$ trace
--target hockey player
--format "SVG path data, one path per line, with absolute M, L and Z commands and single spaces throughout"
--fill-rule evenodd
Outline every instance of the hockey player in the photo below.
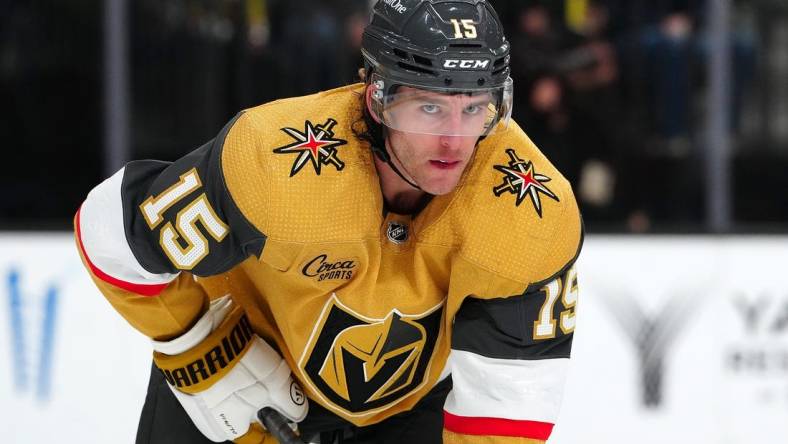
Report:
M 376 443 L 538 443 L 548 439 L 557 414 L 574 331 L 577 282 L 574 264 L 583 240 L 579 212 L 569 184 L 510 118 L 513 89 L 509 73 L 509 47 L 494 9 L 483 0 L 384 0 L 377 3 L 363 37 L 364 83 L 308 96 L 281 100 L 242 111 L 211 141 L 175 162 L 133 161 L 91 191 L 75 217 L 75 230 L 81 255 L 98 288 L 131 325 L 152 339 L 154 367 L 137 437 L 137 443 L 268 442 L 272 439 L 255 419 L 257 410 L 271 405 L 294 423 L 305 441 Z

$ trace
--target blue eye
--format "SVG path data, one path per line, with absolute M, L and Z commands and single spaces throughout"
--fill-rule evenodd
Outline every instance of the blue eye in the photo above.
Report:
M 467 114 L 472 114 L 470 115 L 476 114 L 481 110 L 481 106 L 477 105 L 470 105 L 465 108 L 464 111 Z
M 422 111 L 423 111 L 428 114 L 436 114 L 440 111 L 440 107 L 438 105 L 432 104 L 426 104 L 421 106 Z

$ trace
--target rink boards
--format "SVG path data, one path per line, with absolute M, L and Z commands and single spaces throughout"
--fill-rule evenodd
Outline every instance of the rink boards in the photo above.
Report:
M 588 236 L 579 263 L 580 298 L 577 308 L 578 321 L 571 365 L 561 413 L 550 443 L 690 443 L 729 444 L 773 441 L 784 434 L 788 409 L 788 237 L 670 237 Z M 0 426 L 14 443 L 67 442 L 94 443 L 132 443 L 150 369 L 149 342 L 129 327 L 94 288 L 77 255 L 71 236 L 59 233 L 0 233 Z

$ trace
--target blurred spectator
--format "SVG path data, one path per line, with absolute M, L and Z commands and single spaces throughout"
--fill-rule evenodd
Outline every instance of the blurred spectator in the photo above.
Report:
M 557 71 L 558 59 L 562 50 L 562 34 L 555 26 L 547 8 L 538 3 L 524 6 L 517 13 L 517 32 L 511 33 L 512 45 L 512 69 L 516 90 L 513 116 L 535 142 L 548 156 L 555 165 L 573 182 L 577 175 L 577 153 L 573 152 L 570 137 L 570 120 L 565 93 L 565 85 Z
M 699 127 L 697 119 L 693 118 L 692 105 L 702 80 L 706 75 L 705 66 L 708 61 L 709 49 L 707 42 L 705 25 L 709 4 L 708 0 L 604 0 L 611 12 L 615 26 L 612 30 L 612 36 L 620 50 L 628 81 L 627 88 L 631 98 L 630 103 L 646 103 L 651 123 L 649 129 L 662 139 L 659 148 L 669 155 L 684 156 L 692 145 L 692 128 Z M 742 23 L 750 3 L 743 0 L 739 1 L 733 0 L 733 4 L 740 12 L 735 11 L 731 39 L 733 69 L 732 73 L 733 87 L 732 128 L 738 128 L 738 116 L 746 88 L 752 77 L 755 61 L 755 51 L 752 25 Z
M 342 51 L 341 40 L 342 33 L 336 8 L 319 0 L 286 1 L 281 12 L 282 22 L 281 35 L 276 43 L 277 61 L 283 68 L 282 74 L 284 82 L 281 89 L 277 93 L 280 97 L 301 95 L 318 92 L 341 84 L 341 75 L 335 67 Z
M 370 19 L 371 3 L 369 0 L 339 0 L 337 7 L 337 11 L 341 21 L 342 32 L 341 37 L 341 55 L 337 65 L 340 74 L 339 78 L 340 84 L 348 84 L 358 82 L 359 80 L 358 70 L 363 66 L 363 60 L 361 56 L 361 43 L 363 31 Z
M 702 12 L 703 0 L 604 0 L 616 25 L 611 31 L 620 53 L 624 71 L 627 100 L 634 107 L 635 115 L 648 118 L 651 124 L 643 128 L 660 137 L 659 149 L 679 156 L 687 154 L 689 147 L 691 89 L 697 50 L 697 33 L 698 17 Z
M 631 176 L 631 183 L 640 185 L 637 193 L 633 193 L 626 199 L 631 210 L 628 225 L 640 227 L 651 226 L 638 222 L 650 218 L 660 222 L 700 224 L 704 216 L 703 193 L 704 189 L 703 172 L 699 167 L 703 162 L 705 114 L 712 111 L 697 105 L 703 102 L 703 81 L 708 75 L 709 48 L 706 38 L 705 20 L 709 3 L 704 0 L 605 0 L 617 25 L 613 35 L 621 54 L 624 97 L 628 106 L 629 123 L 641 141 L 632 148 L 638 151 L 627 162 L 629 168 L 621 173 Z M 745 33 L 734 32 L 731 36 L 732 87 L 731 136 L 735 135 L 739 124 L 743 100 L 755 64 L 753 39 Z
M 704 215 L 703 148 L 704 89 L 710 50 L 706 36 L 707 0 L 489 0 L 500 13 L 512 42 L 512 63 L 515 76 L 515 117 L 532 139 L 573 183 L 588 226 L 644 231 L 702 222 Z M 213 136 L 219 127 L 239 110 L 285 96 L 311 93 L 357 81 L 359 40 L 373 0 L 167 0 L 140 0 L 129 3 L 132 157 L 176 158 Z M 9 147 L 1 172 L 0 220 L 19 226 L 34 218 L 49 218 L 66 228 L 86 186 L 99 180 L 102 157 L 102 15 L 94 2 L 25 2 L 0 0 L 0 99 L 4 105 L 0 125 Z M 761 193 L 762 177 L 771 175 L 769 189 L 779 190 L 786 160 L 775 155 L 788 139 L 784 56 L 788 41 L 782 31 L 788 11 L 785 0 L 734 0 L 731 41 L 732 69 L 731 137 L 734 144 L 735 213 L 738 220 L 752 222 L 770 220 L 788 210 L 782 195 L 761 200 L 750 197 Z M 21 169 L 31 158 L 45 159 L 40 169 Z M 758 82 L 750 95 L 750 82 L 758 74 Z
M 576 117 L 574 128 L 580 138 L 584 159 L 577 182 L 578 193 L 585 212 L 594 220 L 610 222 L 620 217 L 623 210 L 621 201 L 622 187 L 618 172 L 625 168 L 626 151 L 623 147 L 629 145 L 630 135 L 621 123 L 621 103 L 619 93 L 619 79 L 618 56 L 616 50 L 608 38 L 609 13 L 606 6 L 598 1 L 587 1 L 584 8 L 569 28 L 573 30 L 571 48 L 563 57 L 566 76 L 571 92 L 571 106 Z
M 608 16 L 606 8 L 598 2 L 589 2 L 581 16 L 575 18 L 572 32 L 554 11 L 539 3 L 523 6 L 518 16 L 519 31 L 512 39 L 512 62 L 515 67 L 517 91 L 525 91 L 516 95 L 515 117 L 540 148 L 576 187 L 582 209 L 593 220 L 614 220 L 621 217 L 622 209 L 618 196 L 617 161 L 627 133 L 620 126 L 620 103 L 617 90 L 618 66 L 615 48 L 606 39 Z
M 691 113 L 694 96 L 690 93 L 704 73 L 698 69 L 698 33 L 699 19 L 702 15 L 703 0 L 677 0 L 639 1 L 630 2 L 630 26 L 634 26 L 634 46 L 628 46 L 629 74 L 633 76 L 634 87 L 642 91 L 641 102 L 645 104 L 649 125 L 641 127 L 647 134 L 634 149 L 641 151 L 630 158 L 630 183 L 638 187 L 628 198 L 630 211 L 626 224 L 633 230 L 644 229 L 653 225 L 653 221 L 679 221 L 690 224 L 699 224 L 703 218 L 703 176 L 696 166 L 701 165 L 699 145 L 690 130 L 696 122 Z
M 660 17 L 658 22 L 646 28 L 641 37 L 641 43 L 648 59 L 648 84 L 652 85 L 651 96 L 654 103 L 655 121 L 657 132 L 666 139 L 669 152 L 676 155 L 686 154 L 689 144 L 690 93 L 695 30 L 695 21 L 686 2 L 676 2 L 675 9 L 667 10 L 664 16 Z
M 517 32 L 512 33 L 512 72 L 519 77 L 515 80 L 527 87 L 542 73 L 554 71 L 564 43 L 562 33 L 555 25 L 546 7 L 541 4 L 537 3 L 525 6 L 518 12 Z

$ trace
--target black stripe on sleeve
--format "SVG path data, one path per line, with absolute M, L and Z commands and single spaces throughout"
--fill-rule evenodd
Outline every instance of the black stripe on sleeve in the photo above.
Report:
M 556 337 L 548 339 L 533 340 L 534 324 L 537 320 L 541 308 L 545 301 L 546 294 L 540 291 L 509 297 L 483 300 L 470 297 L 466 298 L 454 319 L 452 338 L 452 349 L 467 351 L 491 358 L 529 360 L 557 358 L 568 358 L 571 352 L 573 333 L 566 334 L 556 325 Z M 565 310 L 559 298 L 553 308 L 553 319 L 560 323 L 560 313 Z
M 161 226 L 151 229 L 146 222 L 139 207 L 149 196 L 157 196 L 178 182 L 181 176 L 193 168 L 197 169 L 202 186 L 182 198 L 174 205 L 163 212 L 163 219 L 174 223 L 178 212 L 191 203 L 200 195 L 205 193 L 211 206 L 220 220 L 229 226 L 230 230 L 226 237 L 218 242 L 210 236 L 203 236 L 208 240 L 209 254 L 191 270 L 194 274 L 202 276 L 218 274 L 228 270 L 251 255 L 260 256 L 266 237 L 245 218 L 231 197 L 224 181 L 221 163 L 221 154 L 226 136 L 242 114 L 239 114 L 225 126 L 216 138 L 174 162 L 166 162 L 150 160 L 134 161 L 126 165 L 121 192 L 123 201 L 124 225 L 127 239 L 136 258 L 145 269 L 152 273 L 175 273 L 177 269 L 162 250 L 159 241 Z

